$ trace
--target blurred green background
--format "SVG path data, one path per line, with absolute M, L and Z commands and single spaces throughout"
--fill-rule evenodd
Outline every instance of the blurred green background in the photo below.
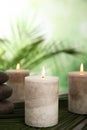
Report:
M 39 0 L 20 0 L 22 1 L 14 0 L 2 0 L 4 1 L 0 1 L 0 70 L 15 69 L 17 63 L 20 63 L 22 69 L 29 69 L 31 73 L 31 75 L 40 75 L 42 66 L 44 65 L 46 69 L 46 73 L 47 75 L 51 75 L 58 76 L 60 80 L 60 92 L 67 92 L 68 90 L 68 72 L 73 71 L 79 71 L 80 64 L 83 63 L 84 65 L 85 70 L 87 70 L 87 12 L 87 0 L 43 0 L 45 1 Z

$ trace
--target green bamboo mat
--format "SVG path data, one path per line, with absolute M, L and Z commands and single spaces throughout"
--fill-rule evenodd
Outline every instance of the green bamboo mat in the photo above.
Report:
M 14 113 L 6 115 L 0 115 L 0 130 L 87 130 L 87 122 L 86 115 L 82 115 L 74 114 L 68 111 L 67 108 L 68 105 L 67 96 L 65 95 L 61 96 L 60 95 L 59 106 L 59 121 L 58 125 L 54 126 L 55 127 L 45 128 L 36 128 L 25 125 L 24 120 L 24 103 L 15 104 L 15 108 Z

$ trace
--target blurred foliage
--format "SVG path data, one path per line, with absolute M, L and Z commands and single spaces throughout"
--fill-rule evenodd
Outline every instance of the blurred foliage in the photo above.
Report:
M 20 63 L 22 69 L 28 69 L 31 71 L 31 75 L 36 75 L 41 73 L 41 69 L 43 65 L 45 65 L 46 71 L 46 75 L 51 75 L 58 76 L 60 80 L 60 91 L 67 91 L 68 89 L 68 72 L 73 71 L 79 71 L 80 65 L 82 61 L 84 65 L 84 69 L 87 70 L 87 12 L 87 1 L 85 0 L 84 1 L 80 0 L 43 0 L 45 1 L 37 0 L 31 0 L 33 1 L 27 0 L 19 1 L 15 0 L 15 1 L 5 3 L 7 2 L 2 1 L 0 10 L 1 14 L 0 13 L 1 18 L 0 25 L 0 35 L 1 37 L 3 32 L 5 36 L 9 36 L 10 32 L 9 29 L 8 21 L 11 20 L 11 36 L 9 37 L 0 38 L 0 69 L 3 70 L 11 69 L 15 69 L 17 63 Z M 18 21 L 16 20 L 19 19 Z
M 64 41 L 54 42 L 56 41 L 50 42 L 49 43 L 43 38 L 43 34 L 40 34 L 37 30 L 38 27 L 34 28 L 33 28 L 26 23 L 26 22 L 21 20 L 21 23 L 19 20 L 15 26 L 13 26 L 11 25 L 12 34 L 11 38 L 0 38 L 0 69 L 3 70 L 11 69 L 15 69 L 17 63 L 20 63 L 23 70 L 24 69 L 28 69 L 32 72 L 31 73 L 35 71 L 37 74 L 40 73 L 40 70 L 43 64 L 45 64 L 48 71 L 47 72 L 47 73 L 53 75 L 58 76 L 60 77 L 60 81 L 64 83 L 65 84 L 60 84 L 65 86 L 66 85 L 65 82 L 66 81 L 65 77 L 67 70 L 65 72 L 64 67 L 62 64 L 62 61 L 65 55 L 67 60 L 65 61 L 68 62 L 69 60 L 70 54 L 73 58 L 73 56 L 78 57 L 78 56 L 83 54 L 80 50 L 70 45 L 73 45 L 68 42 L 69 41 Z M 63 54 L 63 58 L 62 56 Z

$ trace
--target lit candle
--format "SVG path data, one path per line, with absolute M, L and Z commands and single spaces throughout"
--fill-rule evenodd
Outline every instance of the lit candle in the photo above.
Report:
M 29 76 L 25 78 L 25 123 L 28 125 L 38 127 L 49 127 L 57 124 L 58 122 L 58 78 L 56 77 L 51 77 L 45 76 L 45 70 L 43 66 L 42 76 Z
M 87 72 L 84 72 L 83 64 L 81 64 L 80 68 L 80 72 L 70 72 L 69 75 L 69 94 L 68 101 L 69 99 L 68 106 L 69 111 L 80 114 L 87 114 Z
M 9 87 L 10 86 L 13 90 L 13 93 L 11 97 L 8 99 L 14 102 L 20 102 L 24 101 L 24 91 L 25 81 L 25 77 L 29 75 L 29 71 L 27 70 L 21 70 L 20 68 L 20 64 L 17 64 L 16 69 L 17 70 L 7 70 L 6 72 L 9 77 L 9 79 L 7 83 Z

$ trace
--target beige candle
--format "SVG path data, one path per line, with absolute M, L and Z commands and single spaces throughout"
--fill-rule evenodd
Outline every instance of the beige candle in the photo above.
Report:
M 80 114 L 87 114 L 87 72 L 84 72 L 83 69 L 83 64 L 81 64 L 81 68 L 80 72 L 70 72 L 69 75 L 69 99 L 68 97 L 69 101 L 68 105 L 69 111 Z
M 7 81 L 7 85 L 11 87 L 13 89 L 13 93 L 11 97 L 8 99 L 14 102 L 20 102 L 24 101 L 24 93 L 25 89 L 24 91 L 25 81 L 25 77 L 29 75 L 29 71 L 27 70 L 21 70 L 19 64 L 17 64 L 17 66 L 16 70 L 7 70 L 6 73 L 8 74 L 9 78 L 8 83 Z
M 25 96 L 26 94 L 25 99 L 25 123 L 28 125 L 38 127 L 48 127 L 56 125 L 58 122 L 58 78 L 54 77 L 45 77 L 43 74 L 41 78 L 41 76 L 30 76 L 25 78 Z

